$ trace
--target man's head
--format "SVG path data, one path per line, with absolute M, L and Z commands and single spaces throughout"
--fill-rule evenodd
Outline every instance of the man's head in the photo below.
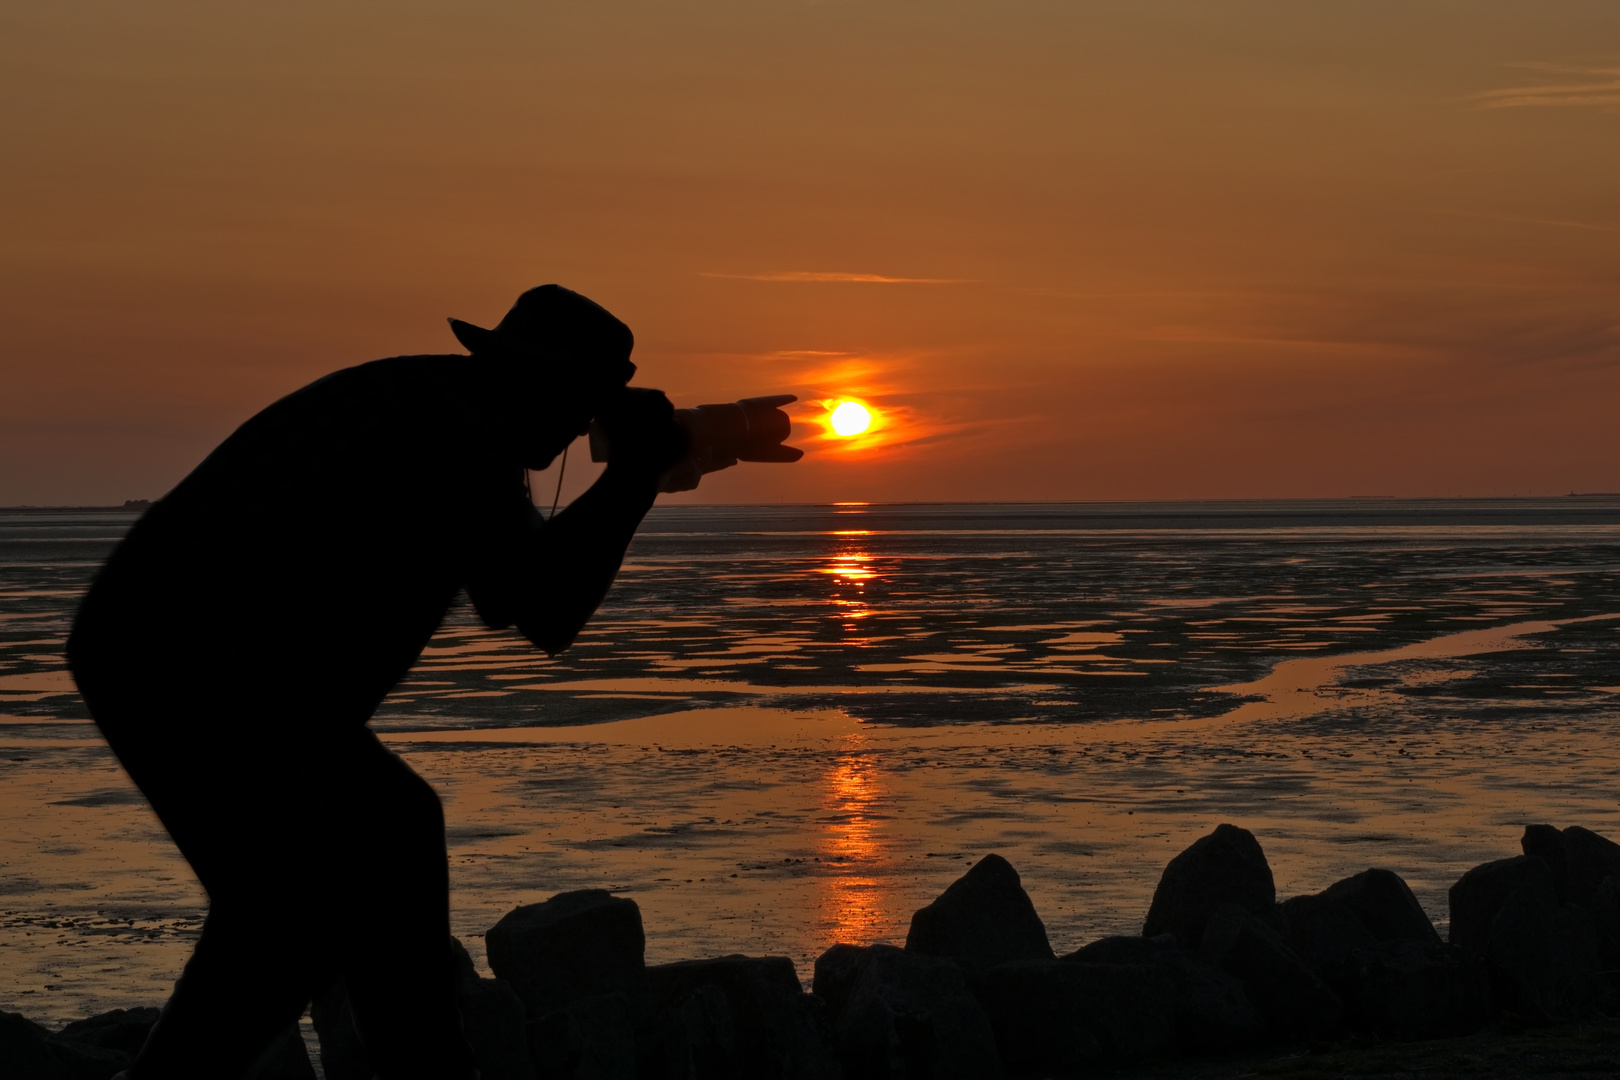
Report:
M 503 403 L 524 420 L 525 464 L 541 468 L 586 427 L 605 402 L 624 387 L 637 369 L 630 359 L 634 335 L 625 324 L 588 298 L 553 283 L 526 291 L 494 329 L 485 329 L 454 318 L 448 320 L 456 337 L 474 356 L 494 362 L 512 399 Z

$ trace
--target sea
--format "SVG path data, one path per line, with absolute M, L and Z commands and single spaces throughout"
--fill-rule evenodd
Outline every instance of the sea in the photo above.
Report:
M 1580 824 L 1620 839 L 1620 496 L 1539 499 L 657 507 L 646 519 L 609 597 L 572 649 L 551 659 L 510 632 L 489 632 L 462 601 L 372 722 L 382 738 L 442 793 L 448 822 L 454 930 L 482 965 L 482 933 L 507 911 L 570 890 L 603 887 L 639 903 L 651 962 L 739 953 L 790 956 L 807 982 L 816 956 L 836 942 L 904 942 L 911 915 L 989 852 L 1017 868 L 1059 955 L 1105 935 L 1137 933 L 1165 862 L 1223 821 L 1252 830 L 1268 855 L 1281 897 L 1311 892 L 1372 866 L 1399 872 L 1444 933 L 1449 886 L 1471 865 L 1516 854 L 1525 824 Z M 80 594 L 135 515 L 121 510 L 0 510 L 0 1006 L 49 1024 L 165 999 L 199 931 L 207 899 L 91 723 L 60 654 Z

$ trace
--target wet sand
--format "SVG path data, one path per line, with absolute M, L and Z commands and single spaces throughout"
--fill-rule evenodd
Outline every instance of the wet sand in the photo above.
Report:
M 1588 526 L 1443 536 L 1432 531 L 1225 537 L 842 536 L 656 539 L 638 552 L 583 648 L 552 662 L 455 614 L 373 726 L 444 794 L 450 827 L 455 930 L 481 959 L 481 933 L 511 907 L 574 888 L 609 887 L 641 904 L 652 962 L 738 951 L 790 955 L 807 980 L 814 957 L 835 941 L 903 941 L 910 916 L 985 852 L 1000 851 L 1019 869 L 1060 953 L 1107 933 L 1136 933 L 1165 861 L 1222 820 L 1252 828 L 1265 847 L 1284 897 L 1376 865 L 1401 872 L 1443 930 L 1448 886 L 1470 865 L 1515 853 L 1525 823 L 1582 824 L 1620 838 L 1620 758 L 1611 749 L 1620 709 L 1620 528 Z M 0 1005 L 53 1024 L 110 1008 L 162 1002 L 198 930 L 206 899 L 88 722 L 60 662 L 60 640 L 102 538 L 73 555 L 41 543 L 0 570 L 0 782 L 7 828 L 0 836 L 0 987 Z M 1036 581 L 1069 583 L 1042 601 Z

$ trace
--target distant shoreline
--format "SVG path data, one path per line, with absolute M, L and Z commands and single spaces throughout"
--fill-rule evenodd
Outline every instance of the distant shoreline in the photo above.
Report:
M 811 509 L 879 507 L 890 508 L 939 506 L 982 507 L 1180 507 L 1236 508 L 1241 507 L 1329 505 L 1333 504 L 1452 505 L 1487 505 L 1566 504 L 1566 500 L 1620 500 L 1620 492 L 1570 492 L 1552 495 L 1488 496 L 1401 496 L 1367 495 L 1247 498 L 1088 500 L 918 500 L 778 503 L 764 502 L 672 502 L 659 504 L 661 508 L 698 509 L 709 507 L 731 509 Z M 59 513 L 117 513 L 143 511 L 155 500 L 128 500 L 122 505 L 17 504 L 0 506 L 0 513 L 28 512 Z

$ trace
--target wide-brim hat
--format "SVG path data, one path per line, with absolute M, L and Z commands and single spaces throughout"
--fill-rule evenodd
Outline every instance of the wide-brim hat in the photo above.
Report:
M 593 384 L 622 385 L 628 382 L 637 368 L 629 359 L 635 341 L 629 327 L 601 306 L 578 293 L 553 283 L 525 291 L 494 329 L 487 329 L 452 317 L 448 322 L 459 342 L 476 356 L 520 362 L 532 362 L 563 375 Z

